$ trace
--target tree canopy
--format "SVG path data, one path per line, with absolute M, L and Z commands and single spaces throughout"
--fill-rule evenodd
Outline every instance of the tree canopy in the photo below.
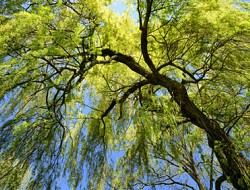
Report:
M 234 188 L 242 190 L 250 189 L 250 26 L 250 1 L 233 0 L 128 0 L 127 7 L 136 11 L 136 20 L 127 9 L 122 15 L 117 14 L 110 7 L 112 0 L 1 0 L 0 5 L 0 130 L 0 188 L 5 189 L 59 189 L 61 179 L 67 179 L 70 189 L 83 189 L 85 185 L 90 189 L 142 189 L 146 187 L 156 188 L 160 186 L 167 189 L 228 189 Z

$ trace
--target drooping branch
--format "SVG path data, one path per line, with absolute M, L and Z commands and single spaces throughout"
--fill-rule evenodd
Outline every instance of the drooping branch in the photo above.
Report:
M 136 83 L 126 91 L 122 97 L 118 101 L 114 99 L 111 102 L 109 106 L 101 116 L 101 120 L 103 124 L 103 142 L 105 145 L 105 139 L 106 125 L 104 119 L 104 117 L 106 117 L 116 105 L 118 102 L 120 105 L 120 115 L 118 119 L 118 120 L 121 119 L 123 114 L 122 113 L 123 109 L 122 111 L 122 106 L 125 101 L 129 96 L 131 94 L 137 90 L 138 89 L 145 85 L 150 83 L 150 81 L 146 80 L 141 81 Z
M 125 64 L 132 70 L 137 73 L 142 75 L 149 80 L 151 84 L 160 85 L 166 88 L 170 93 L 175 101 L 179 106 L 181 110 L 182 115 L 190 120 L 194 124 L 205 131 L 207 133 L 209 145 L 214 151 L 217 158 L 225 175 L 230 178 L 230 180 L 235 188 L 240 189 L 248 189 L 249 186 L 250 176 L 247 171 L 250 171 L 250 165 L 248 160 L 238 151 L 233 142 L 233 141 L 220 126 L 217 122 L 213 121 L 206 116 L 190 99 L 187 93 L 185 86 L 181 83 L 174 80 L 164 75 L 157 73 L 152 73 L 152 74 L 148 72 L 138 64 L 134 60 L 131 56 L 128 56 L 120 53 L 110 52 L 109 56 L 113 55 L 115 56 L 114 60 Z
M 117 103 L 123 104 L 125 101 L 129 96 L 131 94 L 137 90 L 138 89 L 147 84 L 150 84 L 150 81 L 148 80 L 143 80 L 141 81 L 136 83 L 127 90 L 124 94 L 118 101 L 114 99 L 111 102 L 109 106 L 102 115 L 101 117 L 102 119 L 108 115 L 110 111 L 114 108 Z M 122 116 L 121 111 L 120 113 L 120 119 Z

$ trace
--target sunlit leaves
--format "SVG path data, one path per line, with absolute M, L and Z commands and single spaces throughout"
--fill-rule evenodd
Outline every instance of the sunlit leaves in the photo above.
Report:
M 156 186 L 161 184 L 193 188 L 190 176 L 201 189 L 222 172 L 207 145 L 207 137 L 205 131 L 197 128 L 180 108 L 186 102 L 174 102 L 176 94 L 170 90 L 158 85 L 142 56 L 139 21 L 134 21 L 128 11 L 121 15 L 115 13 L 109 8 L 110 0 L 48 1 L 2 1 L 0 20 L 0 55 L 1 60 L 0 69 L 1 127 L 0 131 L 1 153 L 0 164 L 4 177 L 0 176 L 1 185 L 6 188 L 17 188 L 21 183 L 29 189 L 56 188 L 57 179 L 67 177 L 71 189 L 78 189 L 82 182 L 88 181 L 88 189 L 103 189 L 107 187 L 124 189 L 142 188 L 146 186 Z M 157 76 L 165 76 L 183 86 L 186 94 L 209 120 L 216 121 L 225 132 L 234 138 L 238 149 L 246 155 L 250 153 L 248 146 L 249 138 L 249 73 L 249 15 L 247 3 L 220 0 L 216 1 L 182 1 L 178 0 L 164 1 L 153 1 L 147 30 L 148 54 L 156 69 Z M 146 19 L 148 1 L 136 1 L 142 22 Z M 136 68 L 143 70 L 144 75 L 122 62 L 117 63 L 117 56 L 122 56 Z M 108 48 L 112 55 L 103 55 L 102 50 Z M 128 1 L 129 7 L 135 2 Z M 28 178 L 21 178 L 26 174 Z

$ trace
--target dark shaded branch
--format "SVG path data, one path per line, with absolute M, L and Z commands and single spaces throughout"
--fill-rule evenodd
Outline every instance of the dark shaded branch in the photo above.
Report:
M 141 32 L 141 47 L 142 53 L 144 60 L 147 64 L 153 73 L 157 72 L 157 71 L 149 55 L 148 50 L 148 39 L 147 41 L 148 33 L 148 25 L 151 13 L 152 6 L 153 0 L 147 0 L 147 9 L 146 14 L 142 27 L 140 28 Z
M 102 114 L 101 118 L 102 118 L 106 117 L 109 113 L 114 107 L 116 104 L 116 100 L 113 99 L 111 103 L 104 113 Z
M 102 115 L 101 117 L 102 119 L 108 115 L 110 111 L 114 108 L 117 103 L 123 104 L 125 101 L 129 96 L 131 94 L 137 90 L 138 89 L 145 85 L 150 83 L 150 81 L 148 80 L 144 80 L 136 83 L 126 91 L 122 97 L 119 101 L 115 101 L 117 100 L 113 99 L 109 106 L 106 110 Z M 122 116 L 121 111 L 120 113 L 121 114 L 119 118 L 119 120 Z
M 42 59 L 43 60 L 55 70 L 56 70 L 56 73 L 60 73 L 60 72 L 57 67 L 54 66 L 49 60 L 44 57 L 40 59 Z
M 222 188 L 220 188 L 222 183 L 226 180 L 226 176 L 224 174 L 218 178 L 215 183 L 215 188 L 216 190 L 220 190 Z
M 142 14 L 140 8 L 140 0 L 137 0 L 137 8 L 139 19 L 139 28 L 141 31 L 142 27 Z
M 159 74 L 154 75 L 156 79 L 156 83 L 168 89 L 168 90 L 177 104 L 178 104 L 184 117 L 189 118 L 191 122 L 200 128 L 206 131 L 208 138 L 208 142 L 209 146 L 213 149 L 218 160 L 225 175 L 229 177 L 234 187 L 238 189 L 247 189 L 250 187 L 248 181 L 249 183 L 250 176 L 248 172 L 250 168 L 250 163 L 237 149 L 233 141 L 220 126 L 217 122 L 210 119 L 191 101 L 187 93 L 187 91 L 184 85 L 167 77 L 167 76 Z
M 224 128 L 228 128 L 227 130 L 227 134 L 229 134 L 232 129 L 237 123 L 244 115 L 250 107 L 250 104 L 248 104 L 241 114 L 238 116 L 236 114 L 236 117 L 232 118 Z M 234 120 L 235 120 L 231 126 L 229 127 L 227 126 Z
M 128 96 L 134 92 L 138 89 L 147 84 L 150 84 L 150 81 L 148 80 L 144 80 L 136 83 L 124 93 L 123 97 L 119 100 L 119 103 L 123 103 L 128 97 Z
M 186 70 L 186 69 L 175 64 L 171 61 L 168 62 L 158 67 L 157 70 L 159 71 L 163 68 L 167 66 L 172 66 L 180 70 L 185 74 L 186 74 L 194 81 L 198 82 L 199 80 L 196 79 L 193 74 L 192 74 Z
M 147 78 L 150 74 L 150 73 L 137 63 L 132 56 L 125 55 L 120 53 L 118 53 L 110 49 L 103 49 L 102 52 L 102 56 L 108 56 L 113 60 L 123 63 L 128 66 L 131 70 Z M 109 60 L 108 62 L 110 62 Z

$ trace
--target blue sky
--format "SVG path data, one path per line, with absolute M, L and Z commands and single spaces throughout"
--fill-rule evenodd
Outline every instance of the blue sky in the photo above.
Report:
M 126 7 L 122 2 L 122 0 L 118 0 L 118 1 L 113 2 L 111 6 L 112 9 L 116 12 L 120 14 L 122 14 L 126 8 Z

